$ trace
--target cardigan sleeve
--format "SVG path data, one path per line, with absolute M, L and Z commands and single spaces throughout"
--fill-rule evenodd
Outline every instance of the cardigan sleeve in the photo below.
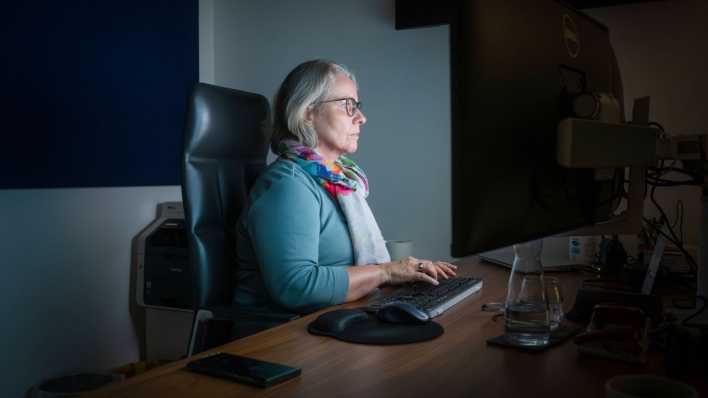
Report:
M 247 228 L 259 265 L 264 284 L 270 297 L 278 304 L 287 309 L 298 312 L 310 312 L 320 308 L 345 302 L 349 281 L 345 266 L 322 266 L 319 262 L 320 221 L 321 199 L 299 176 L 292 174 L 270 181 L 262 193 L 252 203 L 247 216 Z

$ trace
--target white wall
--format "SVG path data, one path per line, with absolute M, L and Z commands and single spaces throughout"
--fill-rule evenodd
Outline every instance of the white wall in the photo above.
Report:
M 263 94 L 270 100 L 287 73 L 299 63 L 314 58 L 328 58 L 344 64 L 354 71 L 359 82 L 359 95 L 369 122 L 363 127 L 358 151 L 353 157 L 364 168 L 370 179 L 372 191 L 369 201 L 386 239 L 413 239 L 416 245 L 415 256 L 448 259 L 451 239 L 450 166 L 450 111 L 448 26 L 402 31 L 395 31 L 394 0 L 363 0 L 344 2 L 334 2 L 326 0 L 294 1 L 271 0 L 251 1 L 214 0 L 214 50 L 215 84 Z
M 213 27 L 214 15 L 214 0 L 199 0 L 199 56 L 199 70 L 200 82 L 214 84 L 214 31 Z
M 592 9 L 588 13 L 607 25 L 610 30 L 611 41 L 615 50 L 623 80 L 626 111 L 630 115 L 634 98 L 650 95 L 652 99 L 650 119 L 662 124 L 670 135 L 698 133 L 708 134 L 708 96 L 708 52 L 705 47 L 708 42 L 708 30 L 706 23 L 708 12 L 708 2 L 701 0 L 684 0 L 680 1 L 665 1 Z M 671 219 L 675 216 L 675 201 L 681 199 L 686 208 L 686 241 L 694 246 L 698 238 L 698 230 L 700 189 L 693 187 L 657 188 L 656 197 Z M 649 216 L 658 216 L 658 211 L 647 199 L 644 212 Z M 674 174 L 669 178 L 684 179 L 684 175 Z
M 10 190 L 0 191 L 0 249 L 3 274 L 0 312 L 3 318 L 0 339 L 3 343 L 0 359 L 0 395 L 4 397 L 20 397 L 31 386 L 44 379 L 81 371 L 103 370 L 139 360 L 139 344 L 128 309 L 129 302 L 131 239 L 155 218 L 157 202 L 181 200 L 180 187 L 138 187 L 134 188 L 101 188 Z

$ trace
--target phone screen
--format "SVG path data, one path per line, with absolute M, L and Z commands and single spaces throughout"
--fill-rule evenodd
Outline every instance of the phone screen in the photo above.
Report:
M 267 387 L 294 377 L 301 373 L 300 369 L 284 365 L 226 353 L 216 353 L 216 354 L 193 361 L 186 365 L 187 369 L 193 371 L 232 380 L 252 384 L 261 387 Z

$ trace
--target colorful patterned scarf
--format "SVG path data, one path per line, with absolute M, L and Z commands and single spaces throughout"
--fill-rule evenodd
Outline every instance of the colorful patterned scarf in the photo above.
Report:
M 376 264 L 391 261 L 380 230 L 366 201 L 369 193 L 368 179 L 362 169 L 352 160 L 343 155 L 333 162 L 327 162 L 315 149 L 307 147 L 293 140 L 285 140 L 280 143 L 279 151 L 281 156 L 298 164 L 322 186 L 339 204 L 347 221 L 353 248 L 356 265 Z

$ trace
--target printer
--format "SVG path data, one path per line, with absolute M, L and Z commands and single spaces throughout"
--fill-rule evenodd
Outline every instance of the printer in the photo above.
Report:
M 137 302 L 139 306 L 157 308 L 162 307 L 192 310 L 193 298 L 192 275 L 189 256 L 186 229 L 182 202 L 165 202 L 158 205 L 158 217 L 137 236 L 137 243 L 138 269 L 136 286 Z
M 137 305 L 144 310 L 145 342 L 145 360 L 175 360 L 185 355 L 193 321 L 193 286 L 191 265 L 189 259 L 188 241 L 182 202 L 165 202 L 158 205 L 156 219 L 149 224 L 134 238 L 135 298 Z

